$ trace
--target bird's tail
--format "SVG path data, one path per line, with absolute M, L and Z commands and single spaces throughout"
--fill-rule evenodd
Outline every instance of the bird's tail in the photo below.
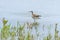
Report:
M 40 14 L 39 17 L 42 17 Z

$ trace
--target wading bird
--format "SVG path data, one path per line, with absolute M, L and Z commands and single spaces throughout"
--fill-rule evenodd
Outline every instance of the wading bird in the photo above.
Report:
M 34 20 L 35 23 L 35 19 L 40 19 L 41 15 L 36 15 L 38 14 L 33 13 L 33 11 L 28 11 L 32 13 L 32 17 Z

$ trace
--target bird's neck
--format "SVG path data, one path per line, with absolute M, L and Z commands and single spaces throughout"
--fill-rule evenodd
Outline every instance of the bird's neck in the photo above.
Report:
M 33 16 L 33 11 L 32 14 Z

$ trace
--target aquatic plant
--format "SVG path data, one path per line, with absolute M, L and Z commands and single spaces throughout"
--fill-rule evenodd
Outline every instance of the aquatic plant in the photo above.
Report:
M 50 32 L 51 31 L 51 28 L 52 27 L 51 24 L 49 26 L 48 25 L 46 29 L 48 28 L 48 35 L 47 36 L 44 36 L 43 34 L 40 34 L 41 32 L 38 32 L 39 30 L 38 29 L 39 28 L 39 23 L 38 22 L 29 23 L 29 26 L 27 22 L 27 26 L 26 25 L 25 23 L 21 25 L 19 24 L 19 22 L 17 22 L 17 26 L 14 25 L 14 26 L 12 26 L 10 24 L 8 24 L 8 20 L 6 20 L 5 18 L 3 18 L 2 23 L 3 25 L 2 28 L 0 29 L 0 38 L 1 40 L 8 40 L 10 38 L 10 40 L 16 40 L 17 39 L 17 40 L 35 40 L 35 36 L 36 36 L 36 38 L 38 40 L 38 38 L 40 38 L 39 40 L 41 40 L 40 36 L 41 37 L 40 35 L 44 36 L 43 38 L 43 40 L 52 40 L 52 36 Z M 60 40 L 60 36 L 58 36 L 59 31 L 57 29 L 58 24 L 55 24 L 55 33 L 54 33 L 54 40 Z M 32 31 L 33 31 L 33 27 L 36 33 L 36 34 L 31 34 Z M 43 28 L 42 28 L 44 33 L 44 32 L 45 29 L 44 29 L 45 28 L 45 25 L 42 26 Z M 28 26 L 28 28 L 26 28 Z M 36 35 L 34 36 L 34 35 Z M 31 26 L 31 27 L 30 26 Z
M 57 27 L 58 24 L 56 22 L 55 27 L 55 40 L 58 40 L 58 34 L 59 30 L 58 32 Z
M 18 40 L 24 40 L 24 35 L 23 34 L 24 26 L 26 25 L 19 25 L 18 29 L 17 30 L 18 34 L 17 32 L 18 36 Z
M 10 35 L 10 25 L 6 25 L 7 23 L 7 22 L 4 18 L 3 20 L 2 23 L 3 21 L 3 26 L 1 30 L 1 40 L 7 40 Z
M 11 29 L 10 34 L 11 40 L 15 40 L 16 34 L 16 27 L 11 27 L 10 31 Z

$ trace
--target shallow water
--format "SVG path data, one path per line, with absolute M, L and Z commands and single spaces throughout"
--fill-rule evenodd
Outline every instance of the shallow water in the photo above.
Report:
M 52 28 L 50 30 L 50 32 L 53 37 L 54 34 L 55 24 L 58 23 L 58 28 L 56 29 L 60 30 L 60 18 L 59 20 L 60 16 L 53 16 L 51 17 L 45 17 L 47 18 L 42 17 L 42 18 L 35 21 L 39 22 L 38 32 L 40 32 L 40 34 L 41 40 L 42 40 L 43 37 L 48 35 L 48 31 L 49 31 L 48 27 Z M 13 26 L 17 24 L 17 21 L 21 22 L 19 23 L 22 24 L 28 22 L 33 22 L 33 18 L 32 20 L 31 15 L 29 17 L 29 13 L 28 15 L 23 14 L 25 15 L 21 14 L 22 15 L 14 14 L 6 14 L 8 15 L 4 14 L 1 14 L 0 19 L 1 19 L 0 22 L 4 16 L 8 21 L 9 19 L 9 22 L 8 23 L 13 25 Z M 36 33 L 33 28 L 32 34 L 34 34 L 35 36 Z M 1 27 L 2 26 L 1 22 L 2 23 L 1 21 L 0 26 Z M 44 26 L 44 32 L 43 29 L 43 24 Z M 60 35 L 60 31 L 59 34 L 57 35 Z M 36 39 L 37 39 L 37 38 L 36 37 Z

